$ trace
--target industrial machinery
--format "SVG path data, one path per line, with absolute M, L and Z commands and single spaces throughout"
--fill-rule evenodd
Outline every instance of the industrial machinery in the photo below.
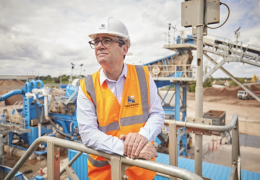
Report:
M 67 86 L 65 91 L 58 89 L 52 89 L 45 87 L 41 80 L 26 82 L 24 87 L 22 89 L 10 91 L 10 92 L 1 96 L 0 101 L 2 101 L 14 95 L 21 94 L 23 98 L 23 107 L 19 109 L 15 109 L 11 112 L 8 112 L 5 108 L 1 117 L 0 130 L 0 134 L 5 136 L 8 135 L 8 145 L 15 148 L 25 150 L 39 137 L 46 135 L 55 137 L 56 136 L 61 136 L 69 140 L 75 140 L 79 138 L 78 129 L 78 125 L 76 119 L 76 100 L 78 89 L 78 85 L 79 79 L 75 79 L 71 84 Z M 46 149 L 45 151 L 46 144 L 41 144 L 34 153 L 38 155 L 46 154 Z M 19 141 L 15 145 L 14 142 L 15 139 Z
M 251 80 L 251 82 L 256 82 L 260 80 L 260 78 L 258 76 L 254 75 Z
M 255 93 L 240 82 L 230 73 L 222 67 L 225 63 L 234 62 L 239 62 L 244 63 L 258 67 L 260 67 L 260 48 L 256 46 L 245 44 L 237 40 L 233 43 L 231 40 L 227 39 L 216 38 L 212 36 L 205 36 L 203 42 L 203 54 L 213 65 L 208 64 L 203 66 L 203 83 L 218 69 L 220 69 L 227 75 L 235 82 L 254 98 L 260 102 L 260 98 Z M 164 48 L 175 51 L 180 52 L 184 50 L 197 50 L 197 37 L 192 35 L 191 31 L 184 30 L 179 32 L 179 34 L 174 42 L 170 43 L 164 45 Z M 257 81 L 257 76 L 253 76 L 252 81 Z M 170 41 L 166 39 L 166 43 Z M 247 85 L 252 84 L 251 82 Z
M 195 73 L 194 68 L 191 64 L 193 59 L 192 52 L 188 50 L 183 50 L 178 53 L 144 64 L 144 66 L 147 66 L 155 82 L 158 89 L 158 95 L 161 99 L 161 103 L 165 112 L 166 119 L 170 119 L 180 121 L 185 121 L 186 114 L 187 96 L 187 82 L 195 77 Z M 186 133 L 184 127 L 180 129 L 178 137 L 179 142 L 178 145 L 178 154 L 183 156 L 187 156 L 187 150 L 192 144 L 192 140 L 190 134 Z M 159 146 L 158 150 L 165 153 L 169 153 L 168 147 L 169 143 L 169 132 L 167 127 L 163 127 L 162 131 L 156 139 L 155 143 L 156 142 Z M 170 91 L 172 87 L 175 91 Z M 165 88 L 165 91 L 162 89 Z

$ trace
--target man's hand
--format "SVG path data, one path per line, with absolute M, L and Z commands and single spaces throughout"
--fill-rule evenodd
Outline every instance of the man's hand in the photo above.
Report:
M 138 133 L 130 133 L 127 135 L 120 135 L 120 138 L 121 140 L 125 140 L 124 145 L 124 154 L 128 156 L 128 157 L 133 159 L 138 156 L 141 151 L 143 148 L 148 142 L 147 138 L 143 136 Z
M 150 160 L 158 156 L 155 148 L 151 142 L 148 142 L 141 151 L 139 155 L 136 157 L 142 159 Z

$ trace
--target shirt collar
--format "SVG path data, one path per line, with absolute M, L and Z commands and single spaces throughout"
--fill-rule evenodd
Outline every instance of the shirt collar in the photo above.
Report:
M 101 68 L 99 72 L 100 74 L 100 84 L 102 85 L 106 80 L 112 82 L 117 82 L 117 81 L 109 79 L 105 74 L 103 70 L 103 68 Z M 119 77 L 118 80 L 123 77 L 125 77 L 126 79 L 127 73 L 127 66 L 124 62 L 124 66 L 122 72 Z

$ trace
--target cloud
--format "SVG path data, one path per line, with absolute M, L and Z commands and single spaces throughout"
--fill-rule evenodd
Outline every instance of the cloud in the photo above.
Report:
M 131 39 L 131 47 L 128 51 L 133 52 L 133 56 L 127 56 L 125 62 L 129 63 L 140 64 L 145 63 L 173 54 L 174 52 L 163 48 L 165 36 L 164 33 L 168 31 L 169 22 L 179 30 L 184 29 L 181 25 L 181 4 L 184 0 L 156 0 L 152 2 L 149 0 L 142 0 L 138 1 L 132 0 L 112 0 L 108 2 L 103 0 L 90 1 L 48 0 L 43 1 L 39 0 L 32 1 L 22 0 L 10 0 L 8 1 L 1 1 L 0 8 L 0 52 L 1 74 L 36 74 L 57 76 L 61 74 L 70 74 L 71 66 L 71 61 L 76 65 L 73 74 L 79 74 L 80 70 L 80 64 L 84 63 L 85 74 L 90 74 L 95 72 L 100 66 L 97 62 L 94 54 L 94 50 L 90 48 L 88 42 L 90 39 L 87 35 L 95 30 L 97 23 L 106 16 L 112 16 L 122 21 L 127 26 Z M 240 40 L 246 43 L 260 46 L 260 37 L 258 32 L 260 27 L 259 21 L 259 13 L 260 3 L 256 0 L 245 1 L 227 0 L 226 2 L 229 6 L 231 10 L 230 18 L 224 26 L 215 30 L 209 30 L 209 34 L 234 40 L 234 31 L 240 26 L 242 26 Z M 250 66 L 236 66 L 237 70 L 234 70 L 234 66 L 227 66 L 227 69 L 235 73 L 235 75 L 250 76 L 254 73 L 257 73 L 257 68 Z M 221 6 L 221 22 L 224 21 L 227 15 L 227 10 Z M 218 70 L 214 75 L 219 76 Z M 194 59 L 197 55 L 194 51 Z

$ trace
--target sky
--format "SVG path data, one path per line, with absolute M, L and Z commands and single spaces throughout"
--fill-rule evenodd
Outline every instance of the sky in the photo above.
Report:
M 9 74 L 38 75 L 42 76 L 51 75 L 52 77 L 71 73 L 71 63 L 76 64 L 72 75 L 77 75 L 81 74 L 88 75 L 94 73 L 101 66 L 97 63 L 93 48 L 92 50 L 87 42 L 91 40 L 87 35 L 93 32 L 104 17 L 113 17 L 123 22 L 127 27 L 131 40 L 131 46 L 129 50 L 134 55 L 126 57 L 125 62 L 132 64 L 143 64 L 175 53 L 174 52 L 163 48 L 165 41 L 165 34 L 168 30 L 169 22 L 179 30 L 189 29 L 181 26 L 181 4 L 184 0 L 111 0 L 107 1 L 103 0 L 43 0 L 0 0 L 0 74 Z M 220 28 L 213 30 L 209 29 L 208 34 L 221 37 L 235 41 L 234 32 L 239 27 L 241 27 L 239 40 L 246 44 L 254 45 L 260 47 L 260 1 L 256 0 L 222 0 L 230 7 L 231 13 L 228 21 Z M 223 66 L 232 74 L 237 77 L 251 77 L 255 74 L 260 77 L 260 68 L 250 65 L 231 62 Z M 227 16 L 227 10 L 225 6 L 221 5 L 220 10 L 220 19 L 222 23 Z M 227 76 L 218 69 L 213 75 L 213 77 L 225 77 Z M 194 62 L 196 57 L 196 51 L 193 51 Z M 215 57 L 218 61 L 222 58 Z M 211 63 L 204 62 L 210 66 Z M 79 64 L 83 64 L 82 69 Z

